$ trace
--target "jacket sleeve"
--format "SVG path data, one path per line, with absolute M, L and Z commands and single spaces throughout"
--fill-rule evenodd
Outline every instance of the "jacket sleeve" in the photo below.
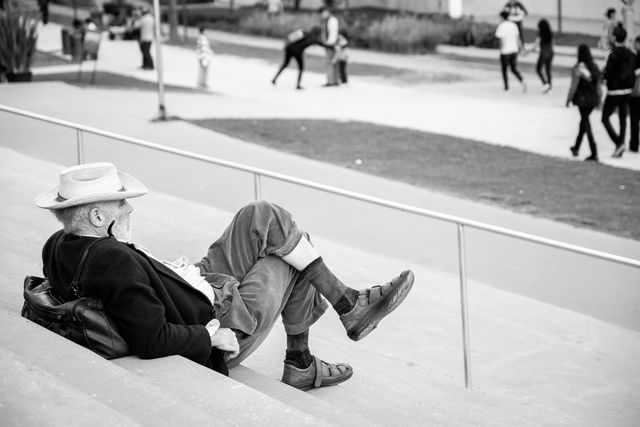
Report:
M 572 100 L 577 90 L 580 78 L 580 72 L 578 68 L 578 66 L 577 66 L 573 68 L 572 73 L 572 77 L 570 86 L 567 97 L 566 104 L 568 105 Z
M 133 353 L 144 359 L 148 359 L 174 355 L 180 355 L 203 365 L 208 360 L 211 352 L 211 339 L 204 325 L 185 325 L 166 322 L 164 305 L 154 292 L 149 275 L 132 254 L 118 248 L 110 247 L 101 250 L 96 258 L 92 271 L 101 274 L 97 280 L 91 282 L 91 290 L 85 290 L 85 294 L 97 296 L 104 301 L 106 312 L 115 323 L 128 344 Z

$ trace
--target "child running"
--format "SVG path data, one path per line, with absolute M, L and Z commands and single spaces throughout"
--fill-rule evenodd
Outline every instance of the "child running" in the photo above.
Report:
M 296 30 L 289 34 L 285 40 L 284 55 L 284 60 L 278 71 L 272 80 L 272 84 L 276 84 L 277 79 L 282 72 L 288 65 L 291 59 L 294 58 L 298 65 L 298 75 L 296 89 L 303 89 L 301 85 L 301 80 L 304 69 L 304 63 L 303 54 L 305 49 L 314 44 L 320 44 L 320 27 L 316 26 L 308 31 Z

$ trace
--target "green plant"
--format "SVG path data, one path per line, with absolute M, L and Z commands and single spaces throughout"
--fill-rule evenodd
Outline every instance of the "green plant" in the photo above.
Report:
M 438 44 L 446 40 L 446 35 L 447 29 L 446 25 L 435 21 L 429 21 L 410 16 L 388 16 L 379 21 L 373 21 L 366 31 L 366 38 L 371 48 L 385 51 L 396 52 L 418 52 L 433 51 Z
M 31 62 L 35 52 L 37 37 L 37 28 L 38 20 L 32 15 L 9 10 L 7 11 L 0 11 L 0 62 L 6 69 L 8 73 L 15 74 L 29 71 L 31 67 Z

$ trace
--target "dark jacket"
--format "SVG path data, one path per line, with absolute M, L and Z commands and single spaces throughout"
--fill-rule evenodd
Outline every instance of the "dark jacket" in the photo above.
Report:
M 601 96 L 601 74 L 596 65 L 593 70 L 588 70 L 584 64 L 578 63 L 574 67 L 572 71 L 572 79 L 567 99 L 567 103 L 570 101 L 575 105 L 579 107 L 596 107 L 600 104 Z M 588 75 L 584 75 L 585 71 Z
M 632 89 L 635 81 L 635 76 L 634 72 L 635 64 L 635 56 L 628 48 L 621 46 L 615 46 L 612 50 L 608 58 L 605 68 L 603 77 L 607 84 L 607 89 L 610 91 L 617 90 Z
M 161 263 L 147 256 L 133 246 L 110 238 L 99 242 L 89 251 L 80 276 L 79 287 L 81 296 L 93 296 L 103 300 L 107 314 L 113 321 L 128 344 L 132 353 L 144 359 L 156 358 L 172 355 L 180 355 L 225 374 L 229 374 L 220 351 L 212 347 L 208 331 L 204 326 L 215 317 L 215 310 L 208 298 Z M 43 273 L 50 280 L 57 295 L 66 301 L 77 298 L 69 286 L 87 246 L 98 238 L 66 234 L 61 230 L 52 235 L 43 248 Z

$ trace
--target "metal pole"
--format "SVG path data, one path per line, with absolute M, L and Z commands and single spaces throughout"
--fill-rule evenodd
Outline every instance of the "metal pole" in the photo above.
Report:
M 78 129 L 76 129 L 77 145 L 77 162 L 79 165 L 84 163 L 84 158 L 83 139 L 83 134 L 82 130 Z
M 468 321 L 468 306 L 466 274 L 465 245 L 464 224 L 458 224 L 458 241 L 459 263 L 460 290 L 461 294 L 462 329 L 463 341 L 464 372 L 465 374 L 465 388 L 471 388 L 472 384 L 471 377 L 470 354 L 469 319 Z
M 156 66 L 158 78 L 158 101 L 159 107 L 158 120 L 166 120 L 166 111 L 164 99 L 163 65 L 162 57 L 161 36 L 161 24 L 160 13 L 159 0 L 153 0 L 155 24 Z
M 261 178 L 260 174 L 254 174 L 254 192 L 255 200 L 260 200 L 262 197 Z
M 188 39 L 187 30 L 187 15 L 186 0 L 182 0 L 182 13 L 183 33 L 183 43 L 187 43 Z
M 557 0 L 557 4 L 558 20 L 558 32 L 559 34 L 562 33 L 562 0 Z

